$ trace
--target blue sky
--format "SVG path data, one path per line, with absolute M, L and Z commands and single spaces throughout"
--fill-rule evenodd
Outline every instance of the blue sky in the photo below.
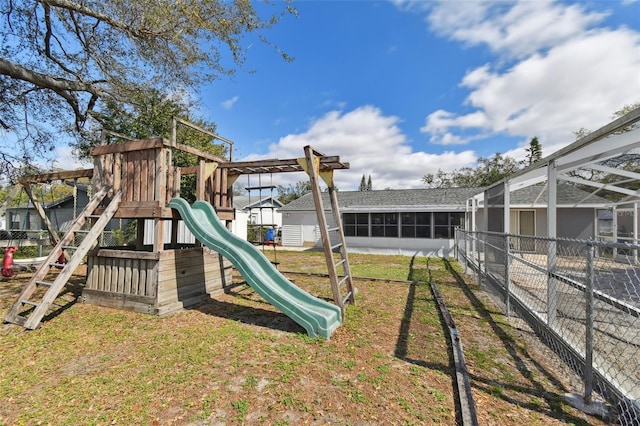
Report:
M 273 48 L 257 42 L 250 44 L 245 67 L 233 77 L 212 82 L 197 95 L 201 103 L 201 115 L 217 124 L 219 134 L 236 142 L 235 159 L 292 158 L 303 156 L 302 147 L 309 144 L 329 155 L 338 155 L 352 165 L 350 171 L 336 171 L 337 186 L 344 191 L 357 189 L 362 175 L 371 175 L 374 189 L 424 188 L 421 178 L 426 173 L 472 166 L 478 156 L 492 156 L 496 151 L 522 160 L 531 137 L 538 136 L 545 156 L 576 140 L 572 132 L 582 128 L 593 130 L 611 121 L 612 114 L 623 106 L 640 101 L 640 1 L 598 1 L 564 2 L 545 0 L 484 2 L 476 1 L 299 1 L 294 4 L 300 16 L 287 16 L 266 34 L 267 38 L 296 59 L 292 64 L 284 61 Z M 301 174 L 274 175 L 274 183 L 286 185 L 307 178 Z

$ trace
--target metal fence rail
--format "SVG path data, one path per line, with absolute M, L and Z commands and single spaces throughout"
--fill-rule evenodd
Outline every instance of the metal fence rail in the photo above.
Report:
M 544 343 L 552 349 L 584 381 L 584 403 L 591 404 L 593 392 L 599 393 L 610 405 L 615 421 L 625 425 L 640 425 L 640 306 L 640 264 L 637 257 L 640 246 L 587 240 L 558 239 L 498 233 L 456 230 L 456 257 L 465 268 L 474 272 L 479 283 L 487 285 L 503 299 L 507 315 L 516 314 L 526 321 Z

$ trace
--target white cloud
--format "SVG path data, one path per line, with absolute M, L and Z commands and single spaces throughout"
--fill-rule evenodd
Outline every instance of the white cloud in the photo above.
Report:
M 607 14 L 587 11 L 585 6 L 578 4 L 565 4 L 557 3 L 553 0 L 528 1 L 513 2 L 493 1 L 483 1 L 465 2 L 462 8 L 459 2 L 445 1 L 435 2 L 426 19 L 431 29 L 438 34 L 472 46 L 483 44 L 499 55 L 514 58 L 522 58 L 539 51 L 552 47 L 584 32 L 591 26 L 601 21 Z
M 92 168 L 92 162 L 88 160 L 81 161 L 77 159 L 73 150 L 70 146 L 64 145 L 56 146 L 55 152 L 48 164 L 42 164 L 42 167 L 47 168 L 50 166 L 58 169 L 67 170 L 72 170 L 88 168 Z
M 640 34 L 627 28 L 611 29 L 586 29 L 602 18 L 603 14 L 587 13 L 582 6 L 557 3 L 548 0 L 537 2 L 468 2 L 458 15 L 450 16 L 451 8 L 459 2 L 438 3 L 430 12 L 429 20 L 436 30 L 447 33 L 450 37 L 470 43 L 487 43 L 498 55 L 519 56 L 519 60 L 503 70 L 501 63 L 484 64 L 469 71 L 459 84 L 469 91 L 465 104 L 473 110 L 467 114 L 456 114 L 440 109 L 427 116 L 421 131 L 430 135 L 431 142 L 441 144 L 464 143 L 478 138 L 478 133 L 487 136 L 498 134 L 529 138 L 538 135 L 546 155 L 574 140 L 572 132 L 582 128 L 594 130 L 610 121 L 612 114 L 625 105 L 640 101 Z
M 229 99 L 222 102 L 221 103 L 222 108 L 223 108 L 226 110 L 230 110 L 239 99 L 239 97 L 237 96 L 233 96 L 233 97 Z
M 475 152 L 468 150 L 458 153 L 450 151 L 439 154 L 431 154 L 424 152 L 414 152 L 398 126 L 399 117 L 383 115 L 380 109 L 372 106 L 363 106 L 348 112 L 332 111 L 312 122 L 307 131 L 282 137 L 277 143 L 271 145 L 268 154 L 261 156 L 253 156 L 245 160 L 255 160 L 261 158 L 298 158 L 304 156 L 303 147 L 309 145 L 327 155 L 339 155 L 342 161 L 350 163 L 350 170 L 335 170 L 334 177 L 338 188 L 345 190 L 354 190 L 358 188 L 362 175 L 371 176 L 374 189 L 391 188 L 395 189 L 425 187 L 420 178 L 425 174 L 435 172 L 439 169 L 448 170 L 472 164 L 476 158 Z M 274 180 L 278 180 L 277 184 L 287 184 L 306 179 L 306 175 L 279 174 Z

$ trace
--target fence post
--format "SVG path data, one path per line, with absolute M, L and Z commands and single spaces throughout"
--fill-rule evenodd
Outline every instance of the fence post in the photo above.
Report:
M 595 276 L 594 275 L 594 246 L 592 242 L 587 243 L 586 264 L 586 274 L 587 272 L 586 282 L 585 301 L 586 305 L 585 312 L 585 359 L 584 382 L 584 403 L 587 405 L 591 404 L 593 388 L 593 323 L 594 287 Z
M 470 246 L 470 234 L 469 232 L 465 230 L 464 233 L 464 242 L 465 246 L 464 253 L 464 258 L 465 264 L 464 262 L 465 269 L 465 273 L 468 273 L 469 252 Z
M 504 252 L 505 260 L 504 258 L 505 278 L 505 308 L 506 312 L 505 314 L 508 318 L 510 315 L 510 254 L 509 235 L 505 233 L 504 240 Z
M 557 293 L 557 289 L 558 283 L 556 277 L 555 278 L 557 263 L 557 241 L 553 239 L 548 240 L 547 255 L 547 268 L 548 272 L 547 285 L 547 323 L 550 328 L 554 329 L 556 321 Z
M 482 273 L 481 275 L 485 278 L 489 277 L 488 276 L 487 257 L 488 252 L 487 245 L 488 236 L 487 234 L 483 234 L 483 240 L 482 247 L 483 245 L 482 256 L 482 261 L 483 267 Z
M 481 285 L 481 270 L 480 247 L 480 235 L 478 232 L 474 232 L 474 237 L 473 241 L 475 261 L 477 278 L 476 280 L 479 285 Z

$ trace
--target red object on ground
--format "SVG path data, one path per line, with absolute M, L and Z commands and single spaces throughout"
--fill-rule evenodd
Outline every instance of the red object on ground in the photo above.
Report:
M 13 255 L 18 249 L 18 247 L 13 246 L 5 248 L 5 253 L 3 258 L 2 271 L 1 269 L 2 276 L 7 277 L 13 277 L 15 274 L 12 267 L 13 265 Z
M 66 264 L 67 262 L 67 260 L 66 255 L 64 250 L 62 250 L 60 255 L 57 260 L 57 264 L 62 265 Z M 57 266 L 58 269 L 62 269 L 62 266 Z

